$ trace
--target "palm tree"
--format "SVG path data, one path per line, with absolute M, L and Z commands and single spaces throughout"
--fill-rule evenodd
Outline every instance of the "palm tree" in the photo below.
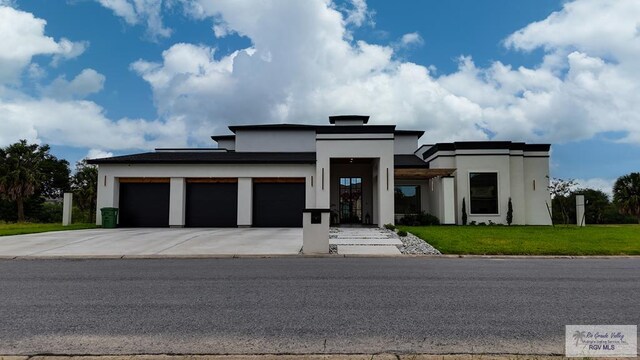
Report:
M 613 201 L 620 213 L 635 216 L 638 218 L 638 222 L 640 223 L 640 173 L 630 173 L 630 174 L 619 177 L 616 181 L 613 188 Z
M 25 222 L 24 205 L 24 200 L 33 194 L 40 186 L 43 180 L 43 176 L 41 170 L 41 164 L 49 150 L 48 145 L 40 146 L 33 144 L 29 145 L 26 140 L 20 140 L 19 142 L 11 145 L 4 149 L 0 149 L 0 195 L 11 201 L 16 201 L 18 213 L 18 222 Z

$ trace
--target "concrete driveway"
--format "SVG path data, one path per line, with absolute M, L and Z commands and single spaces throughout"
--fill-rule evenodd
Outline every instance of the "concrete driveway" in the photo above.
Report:
M 195 256 L 218 255 L 285 255 L 298 254 L 302 246 L 302 228 L 194 228 L 184 229 L 152 228 L 139 228 L 137 229 L 100 229 L 65 231 L 0 237 L 0 257 L 16 257 L 20 256 L 39 257 L 84 256 Z

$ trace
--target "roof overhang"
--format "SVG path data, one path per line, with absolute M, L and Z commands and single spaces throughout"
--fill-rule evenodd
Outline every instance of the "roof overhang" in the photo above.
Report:
M 429 179 L 437 177 L 443 177 L 450 176 L 457 170 L 453 168 L 396 168 L 394 171 L 394 177 L 397 179 L 401 179 L 420 180 Z

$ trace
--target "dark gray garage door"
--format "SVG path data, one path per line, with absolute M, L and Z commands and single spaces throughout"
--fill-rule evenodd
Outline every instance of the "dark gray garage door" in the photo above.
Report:
M 168 179 L 154 179 L 153 182 L 135 182 L 136 180 L 120 180 L 119 203 L 119 227 L 167 227 L 169 223 L 169 197 L 170 187 Z
M 253 227 L 302 227 L 302 213 L 305 207 L 305 186 L 304 179 L 293 178 L 291 179 L 254 179 L 253 188 Z
M 237 179 L 195 179 L 191 180 L 187 180 L 186 191 L 186 214 L 185 225 L 189 227 L 233 227 L 237 226 L 237 201 L 238 195 L 237 188 Z

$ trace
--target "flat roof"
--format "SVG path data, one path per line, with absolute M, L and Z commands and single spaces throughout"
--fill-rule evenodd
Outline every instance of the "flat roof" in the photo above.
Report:
M 176 163 L 191 164 L 316 164 L 316 152 L 215 152 L 193 151 L 183 150 L 185 151 L 151 152 L 105 158 L 88 160 L 88 164 L 172 164 Z
M 499 141 L 460 141 L 462 142 L 444 143 L 437 143 L 427 150 L 423 155 L 423 159 L 426 159 L 437 152 L 440 151 L 471 150 L 520 150 L 528 152 L 538 151 L 543 152 L 549 152 L 551 145 L 549 144 L 527 144 L 523 142 Z

